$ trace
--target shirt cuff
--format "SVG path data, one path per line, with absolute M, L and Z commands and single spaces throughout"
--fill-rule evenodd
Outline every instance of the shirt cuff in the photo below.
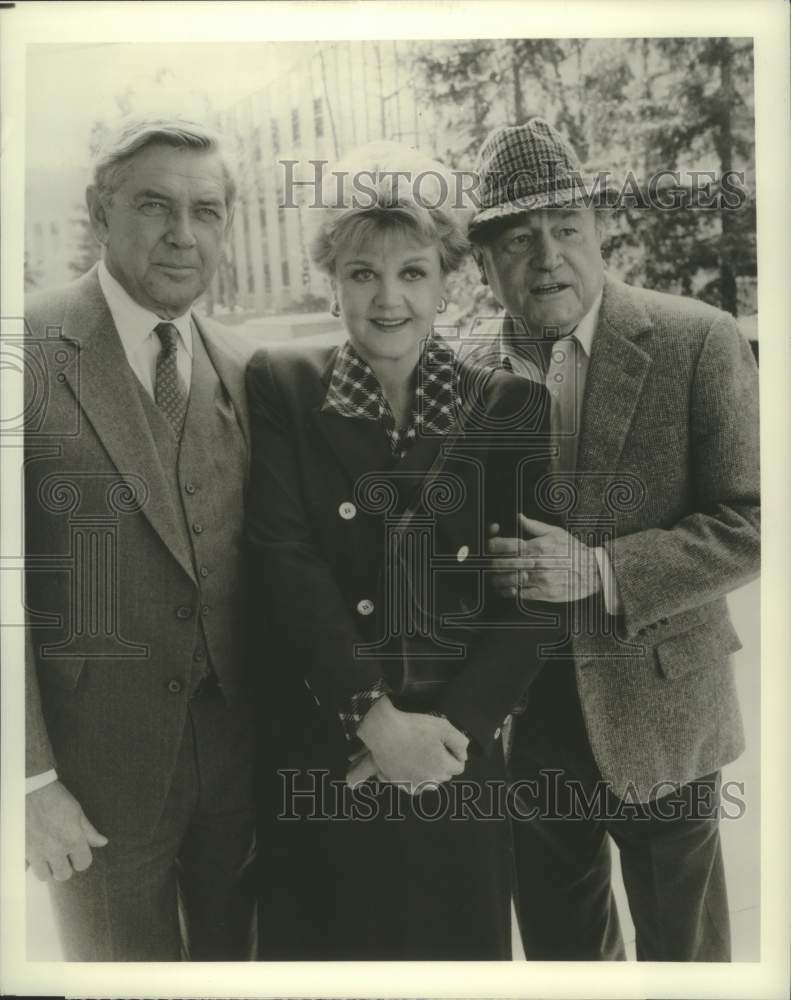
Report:
M 611 616 L 619 615 L 622 611 L 622 604 L 617 583 L 610 559 L 604 547 L 594 547 L 593 551 L 596 557 L 603 590 L 605 609 Z
M 390 692 L 385 680 L 379 679 L 370 687 L 356 693 L 349 698 L 346 708 L 338 713 L 347 739 L 352 740 L 356 738 L 357 729 L 363 718 L 377 700 Z
M 25 795 L 29 794 L 58 780 L 57 772 L 53 769 L 26 778 L 26 782 Z

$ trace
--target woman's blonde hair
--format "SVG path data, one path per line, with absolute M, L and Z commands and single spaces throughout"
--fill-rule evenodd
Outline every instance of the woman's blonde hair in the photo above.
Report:
M 453 176 L 443 165 L 415 149 L 398 143 L 381 141 L 358 147 L 331 168 L 323 183 L 321 212 L 311 244 L 311 257 L 317 267 L 332 277 L 340 248 L 357 249 L 372 237 L 386 231 L 397 231 L 414 238 L 423 245 L 435 244 L 438 248 L 443 273 L 458 269 L 469 250 L 466 233 L 470 210 L 460 207 Z

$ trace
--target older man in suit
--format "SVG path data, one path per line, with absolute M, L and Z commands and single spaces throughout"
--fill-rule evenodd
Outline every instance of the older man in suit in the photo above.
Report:
M 215 134 L 192 122 L 147 119 L 127 123 L 108 141 L 97 161 L 87 199 L 94 232 L 104 248 L 100 263 L 71 286 L 32 297 L 25 311 L 32 349 L 43 363 L 31 369 L 31 401 L 40 389 L 46 402 L 29 428 L 26 447 L 27 665 L 27 859 L 38 878 L 49 881 L 66 959 L 83 961 L 230 960 L 249 957 L 253 908 L 249 879 L 253 842 L 250 739 L 242 661 L 241 531 L 248 462 L 248 430 L 241 357 L 229 350 L 228 336 L 191 310 L 215 273 L 233 211 L 235 187 Z
M 522 597 L 570 604 L 573 625 L 564 648 L 546 649 L 546 664 L 515 719 L 511 768 L 522 806 L 514 827 L 519 894 L 518 911 L 525 952 L 529 959 L 617 959 L 625 956 L 610 884 L 609 833 L 618 847 L 641 960 L 727 961 L 730 956 L 728 912 L 718 827 L 720 769 L 741 754 L 743 736 L 729 655 L 741 645 L 728 616 L 725 594 L 757 576 L 760 558 L 757 369 L 732 317 L 700 302 L 627 286 L 605 275 L 600 250 L 602 226 L 596 209 L 584 200 L 585 179 L 574 151 L 547 122 L 535 118 L 523 125 L 497 129 L 485 140 L 478 163 L 481 203 L 470 230 L 481 272 L 506 313 L 495 343 L 499 361 L 515 371 L 545 381 L 553 396 L 554 474 L 543 495 L 548 510 L 565 515 L 565 529 L 522 517 L 521 538 L 492 538 L 496 587 Z

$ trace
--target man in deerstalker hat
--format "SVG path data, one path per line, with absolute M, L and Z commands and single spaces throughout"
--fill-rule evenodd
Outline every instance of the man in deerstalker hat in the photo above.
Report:
M 743 751 L 743 734 L 730 657 L 741 645 L 729 618 L 725 595 L 759 573 L 759 500 L 757 368 L 732 316 L 694 300 L 627 286 L 604 274 L 600 212 L 583 197 L 591 189 L 574 152 L 551 125 L 537 118 L 519 126 L 495 129 L 484 142 L 478 160 L 481 204 L 469 231 L 482 275 L 506 313 L 497 333 L 498 360 L 518 373 L 545 381 L 551 392 L 553 479 L 543 498 L 549 512 L 565 515 L 565 529 L 521 517 L 521 538 L 491 537 L 495 588 L 524 598 L 571 604 L 573 625 L 563 649 L 545 650 L 545 665 L 514 722 L 511 767 L 524 818 L 514 822 L 520 930 L 529 960 L 623 959 L 624 949 L 611 887 L 608 833 L 617 843 L 641 960 L 726 961 L 730 958 L 728 910 L 719 835 L 720 769 Z

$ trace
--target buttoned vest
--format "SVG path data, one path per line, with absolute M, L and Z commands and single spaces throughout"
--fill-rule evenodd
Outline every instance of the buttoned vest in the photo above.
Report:
M 143 387 L 137 383 L 179 526 L 191 552 L 197 593 L 192 613 L 196 622 L 189 679 L 193 690 L 206 674 L 213 670 L 227 699 L 233 699 L 238 692 L 241 663 L 242 612 L 241 561 L 243 522 L 243 503 L 247 463 L 245 442 L 229 397 L 207 353 L 200 334 L 193 325 L 193 353 L 189 399 L 181 438 L 179 443 L 165 417 Z

